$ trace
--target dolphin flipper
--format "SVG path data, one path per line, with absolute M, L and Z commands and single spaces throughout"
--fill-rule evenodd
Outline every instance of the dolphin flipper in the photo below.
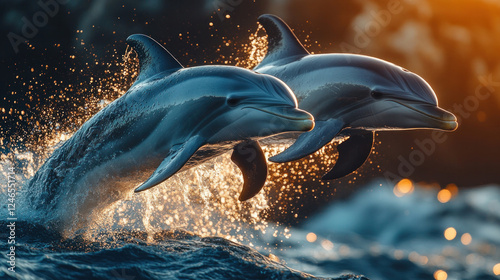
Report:
M 167 157 L 163 160 L 159 166 L 147 180 L 143 184 L 136 188 L 134 192 L 140 192 L 146 190 L 155 186 L 161 183 L 166 180 L 180 170 L 191 157 L 205 142 L 203 138 L 199 136 L 194 136 L 187 141 L 181 145 L 174 146 L 171 150 Z
M 315 126 L 313 130 L 302 134 L 297 138 L 296 142 L 283 152 L 270 158 L 270 161 L 278 163 L 282 163 L 297 160 L 309 155 L 315 152 L 333 140 L 338 133 L 343 129 L 344 123 L 337 119 L 331 119 L 324 121 L 316 121 Z
M 309 53 L 306 49 L 300 42 L 288 25 L 283 20 L 276 16 L 268 14 L 263 14 L 258 19 L 259 23 L 264 27 L 268 36 L 268 51 L 266 56 L 257 68 L 264 65 L 278 60 L 295 56 L 301 56 L 309 55 Z
M 231 159 L 239 168 L 243 172 L 244 183 L 242 191 L 239 197 L 240 201 L 248 200 L 258 194 L 263 187 L 266 181 L 268 171 L 266 158 L 258 142 L 249 140 L 241 143 L 235 146 L 232 154 Z
M 162 72 L 169 71 L 174 72 L 183 68 L 183 67 L 172 54 L 156 41 L 148 36 L 141 34 L 135 34 L 128 37 L 126 41 L 137 52 L 140 66 L 140 72 L 136 80 L 136 83 L 147 79 Z
M 351 135 L 350 138 L 338 145 L 337 149 L 339 153 L 338 159 L 334 167 L 326 174 L 322 178 L 322 180 L 331 180 L 340 178 L 347 175 L 361 167 L 370 155 L 374 139 L 374 133 L 370 131 L 362 131 L 364 132 Z

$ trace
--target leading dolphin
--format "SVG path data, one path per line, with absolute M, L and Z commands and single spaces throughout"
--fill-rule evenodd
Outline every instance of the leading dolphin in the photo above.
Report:
M 275 77 L 232 66 L 202 66 L 185 68 L 165 49 L 150 37 L 136 34 L 129 37 L 126 42 L 138 53 L 140 72 L 135 82 L 127 92 L 99 112 L 89 120 L 47 160 L 30 182 L 30 189 L 37 185 L 43 188 L 38 194 L 39 203 L 57 204 L 57 198 L 64 199 L 69 192 L 100 188 L 126 190 L 138 185 L 136 192 L 151 188 L 163 182 L 176 173 L 190 168 L 232 149 L 232 159 L 243 172 L 245 182 L 239 200 L 246 200 L 258 193 L 264 184 L 267 174 L 266 160 L 257 140 L 268 136 L 291 131 L 307 131 L 313 129 L 314 121 L 311 115 L 297 108 L 297 101 L 289 88 Z
M 427 82 L 416 74 L 394 64 L 373 57 L 351 54 L 322 54 L 312 55 L 307 51 L 284 21 L 273 15 L 261 15 L 258 22 L 264 27 L 268 36 L 268 52 L 264 59 L 254 70 L 260 73 L 270 74 L 284 81 L 294 92 L 299 102 L 299 107 L 311 113 L 315 118 L 315 128 L 311 131 L 300 135 L 294 144 L 282 153 L 270 158 L 273 162 L 285 162 L 299 159 L 313 153 L 337 137 L 350 137 L 338 146 L 339 157 L 335 166 L 322 179 L 328 180 L 342 177 L 352 172 L 361 166 L 370 154 L 374 138 L 374 131 L 426 128 L 453 131 L 458 125 L 454 115 L 438 107 L 438 101 L 434 92 Z

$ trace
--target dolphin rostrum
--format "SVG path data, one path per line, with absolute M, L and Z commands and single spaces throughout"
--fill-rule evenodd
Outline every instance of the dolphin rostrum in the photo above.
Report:
M 161 45 L 148 36 L 136 34 L 129 37 L 126 42 L 138 53 L 140 72 L 135 82 L 125 94 L 108 105 L 90 119 L 68 140 L 49 157 L 30 182 L 30 186 L 38 185 L 38 203 L 55 203 L 57 197 L 64 197 L 64 192 L 101 188 L 127 190 L 138 185 L 136 192 L 143 191 L 161 183 L 177 173 L 202 163 L 229 150 L 233 150 L 232 159 L 242 171 L 245 181 L 239 200 L 246 200 L 257 194 L 263 186 L 267 175 L 267 162 L 257 140 L 278 134 L 293 131 L 302 132 L 312 130 L 315 121 L 310 114 L 298 108 L 296 99 L 287 85 L 272 76 L 233 66 L 201 66 L 185 68 Z
M 342 177 L 354 171 L 364 163 L 370 154 L 374 138 L 374 131 L 427 128 L 454 131 L 458 124 L 454 115 L 438 107 L 437 97 L 427 82 L 416 74 L 394 64 L 372 57 L 353 54 L 323 54 L 311 55 L 300 42 L 286 23 L 275 15 L 261 15 L 258 22 L 264 27 L 268 36 L 268 52 L 263 60 L 254 70 L 260 73 L 270 74 L 284 81 L 295 93 L 301 109 L 308 111 L 314 116 L 316 125 L 312 131 L 301 134 L 293 145 L 283 152 L 269 159 L 274 162 L 286 162 L 296 160 L 313 153 L 336 138 L 350 136 L 338 146 L 339 157 L 337 163 L 322 179 L 329 180 Z

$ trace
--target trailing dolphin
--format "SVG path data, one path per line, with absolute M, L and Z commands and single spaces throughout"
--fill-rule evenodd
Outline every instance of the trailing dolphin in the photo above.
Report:
M 38 185 L 44 186 L 38 195 L 39 203 L 57 203 L 57 197 L 65 198 L 64 194 L 88 188 L 94 190 L 100 188 L 128 190 L 137 185 L 136 192 L 151 188 L 163 182 L 176 173 L 190 168 L 232 149 L 232 159 L 243 172 L 245 181 L 239 200 L 246 200 L 257 194 L 264 185 L 267 174 L 267 162 L 257 140 L 283 132 L 312 130 L 314 123 L 313 116 L 297 108 L 297 101 L 289 88 L 277 78 L 245 69 L 231 66 L 202 66 L 185 68 L 165 49 L 150 37 L 143 35 L 132 35 L 126 41 L 138 53 L 140 72 L 135 82 L 124 95 L 108 105 L 89 120 L 46 161 L 30 182 L 31 186 Z
M 260 73 L 270 74 L 284 81 L 296 94 L 300 108 L 313 114 L 316 125 L 312 131 L 301 134 L 293 145 L 283 152 L 269 159 L 275 162 L 284 162 L 296 160 L 313 153 L 337 137 L 350 137 L 338 146 L 339 157 L 337 163 L 322 179 L 328 180 L 339 178 L 351 173 L 362 165 L 370 154 L 374 138 L 374 131 L 426 128 L 453 131 L 457 126 L 456 116 L 438 107 L 438 101 L 434 92 L 427 82 L 416 74 L 396 65 L 373 57 L 351 54 L 322 54 L 312 55 L 307 51 L 284 21 L 273 15 L 261 15 L 258 22 L 264 27 L 268 35 L 268 52 L 264 59 L 254 70 Z

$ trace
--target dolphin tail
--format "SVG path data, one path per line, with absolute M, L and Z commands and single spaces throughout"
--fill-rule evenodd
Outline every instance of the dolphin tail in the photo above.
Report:
M 345 141 L 338 145 L 337 149 L 339 153 L 338 159 L 334 167 L 326 174 L 322 178 L 322 180 L 331 180 L 343 177 L 360 168 L 370 155 L 374 139 L 374 133 L 370 131 L 364 131 L 361 133 L 353 134 Z
M 138 55 L 140 67 L 140 73 L 136 80 L 136 83 L 147 79 L 159 73 L 167 71 L 175 72 L 183 67 L 172 54 L 156 41 L 148 36 L 141 34 L 135 34 L 128 37 L 126 41 L 135 50 Z
M 337 119 L 331 119 L 324 121 L 316 121 L 315 126 L 313 130 L 302 134 L 297 138 L 296 142 L 283 152 L 269 159 L 273 162 L 280 163 L 298 160 L 315 152 L 333 140 L 338 133 L 343 129 L 344 123 Z
M 147 180 L 137 188 L 136 188 L 134 192 L 140 192 L 146 190 L 155 186 L 161 183 L 169 178 L 181 169 L 185 164 L 191 157 L 204 143 L 204 139 L 199 136 L 194 136 L 184 143 L 172 149 L 169 154 L 162 162 L 159 166 Z
M 265 58 L 263 60 L 255 69 L 272 62 L 282 59 L 295 56 L 304 56 L 309 54 L 305 47 L 303 46 L 290 28 L 282 19 L 274 15 L 264 14 L 258 18 L 259 23 L 264 27 L 268 36 L 268 51 Z
M 231 159 L 239 168 L 242 171 L 244 179 L 244 183 L 242 191 L 239 197 L 240 201 L 248 200 L 258 194 L 263 187 L 266 181 L 268 171 L 266 158 L 258 142 L 256 141 L 245 141 L 235 146 L 232 154 Z

